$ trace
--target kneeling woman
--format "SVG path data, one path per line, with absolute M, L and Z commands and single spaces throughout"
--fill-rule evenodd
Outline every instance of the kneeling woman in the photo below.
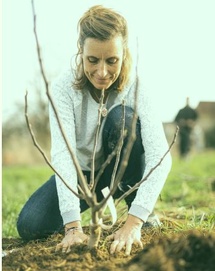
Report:
M 131 71 L 131 58 L 128 47 L 128 33 L 126 20 L 121 15 L 110 9 L 100 6 L 94 6 L 83 15 L 79 22 L 78 52 L 76 58 L 76 70 L 69 69 L 59 76 L 52 85 L 52 96 L 69 142 L 77 157 L 83 172 L 89 182 L 91 167 L 91 160 L 98 117 L 98 111 L 102 90 L 105 89 L 102 122 L 95 162 L 95 175 L 109 154 L 113 151 L 120 137 L 122 110 L 121 105 L 123 98 L 126 102 L 125 113 L 125 127 L 127 134 L 123 147 L 125 148 L 131 128 L 134 107 L 136 78 Z M 42 238 L 59 231 L 60 233 L 65 226 L 65 235 L 58 247 L 67 252 L 74 243 L 80 243 L 86 240 L 88 236 L 83 233 L 81 225 L 81 213 L 89 207 L 84 200 L 79 200 L 63 183 L 58 176 L 53 176 L 33 194 L 23 208 L 18 219 L 17 228 L 21 237 L 28 240 Z M 168 146 L 163 129 L 162 123 L 159 119 L 158 113 L 153 109 L 152 101 L 140 82 L 139 84 L 137 106 L 138 120 L 136 126 L 136 139 L 132 149 L 128 164 L 118 189 L 114 195 L 115 199 L 144 177 L 152 167 L 156 165 L 167 150 Z M 146 221 L 153 210 L 158 197 L 163 187 L 171 166 L 171 158 L 169 153 L 162 163 L 138 189 L 125 199 L 128 206 L 128 215 L 125 223 L 112 237 L 111 254 L 126 248 L 126 254 L 129 254 L 133 243 L 140 243 L 142 225 Z M 53 110 L 50 106 L 50 117 L 52 148 L 51 152 L 52 164 L 68 184 L 78 192 L 77 186 L 78 182 L 77 173 L 65 143 L 62 136 Z M 109 185 L 115 161 L 113 160 L 107 167 L 101 177 L 96 188 L 97 199 L 102 200 L 101 189 Z M 66 231 L 72 227 L 76 227 L 74 231 Z

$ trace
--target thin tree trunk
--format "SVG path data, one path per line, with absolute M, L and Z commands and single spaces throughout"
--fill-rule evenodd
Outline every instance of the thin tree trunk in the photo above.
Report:
M 92 220 L 90 226 L 90 235 L 88 243 L 89 248 L 94 248 L 98 247 L 99 242 L 101 234 L 102 229 L 101 226 L 100 220 L 98 216 L 98 211 L 96 211 L 92 210 Z

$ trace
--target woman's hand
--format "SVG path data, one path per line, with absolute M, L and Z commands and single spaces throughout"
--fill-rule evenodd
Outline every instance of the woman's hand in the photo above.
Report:
M 88 240 L 88 236 L 85 234 L 83 232 L 79 222 L 77 223 L 78 222 L 74 223 L 67 224 L 65 228 L 65 236 L 61 242 L 56 247 L 56 251 L 58 251 L 62 249 L 62 252 L 66 252 L 66 253 L 70 251 L 70 247 L 75 244 L 82 243 Z
M 142 248 L 143 246 L 141 240 L 141 229 L 143 222 L 138 218 L 134 216 L 130 215 L 128 215 L 128 217 L 125 223 L 122 228 L 121 228 L 113 234 L 109 236 L 108 237 L 109 240 L 113 240 L 113 241 L 110 248 L 110 253 L 112 254 L 121 251 L 125 246 L 125 253 L 126 255 L 130 255 L 131 249 L 133 244 L 137 244 Z
M 89 237 L 82 232 L 80 231 L 73 231 L 75 232 L 70 232 L 67 234 L 65 236 L 61 242 L 61 243 L 58 244 L 56 248 L 56 251 L 58 251 L 62 249 L 62 252 L 64 252 L 68 253 L 70 251 L 70 247 L 75 244 L 81 243 L 85 242 L 88 238 Z

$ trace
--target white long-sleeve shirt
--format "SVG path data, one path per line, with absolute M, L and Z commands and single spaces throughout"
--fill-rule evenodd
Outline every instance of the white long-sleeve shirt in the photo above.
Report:
M 94 142 L 95 130 L 97 125 L 99 104 L 92 98 L 90 93 L 87 89 L 81 90 L 74 90 L 72 87 L 73 76 L 71 70 L 67 70 L 58 77 L 52 85 L 51 95 L 69 143 L 80 164 L 82 170 L 90 170 Z M 149 95 L 140 82 L 139 86 L 137 104 L 137 111 L 141 126 L 141 132 L 142 142 L 145 152 L 145 170 L 142 178 L 158 163 L 168 149 L 167 141 L 164 132 L 162 123 L 159 119 L 159 112 L 156 112 L 153 102 Z M 142 183 L 138 189 L 136 196 L 129 210 L 129 214 L 136 216 L 145 221 L 153 210 L 158 197 L 164 185 L 166 179 L 171 167 L 171 157 L 169 152 L 161 164 L 156 168 L 146 181 Z M 54 112 L 50 105 L 51 147 L 51 156 L 52 164 L 57 171 L 72 188 L 77 192 L 77 173 L 71 157 L 60 131 Z M 56 175 L 56 180 L 60 211 L 63 219 L 64 224 L 77 220 L 81 220 L 79 199 L 74 195 Z M 122 92 L 112 91 L 109 95 L 107 106 L 109 110 L 114 106 L 121 103 L 124 98 L 127 106 L 133 108 L 134 104 L 135 86 L 135 80 L 133 77 Z M 103 161 L 103 157 L 100 137 L 96 155 L 95 168 L 99 168 Z

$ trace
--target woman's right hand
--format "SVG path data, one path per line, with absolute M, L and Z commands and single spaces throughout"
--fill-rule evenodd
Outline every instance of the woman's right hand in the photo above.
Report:
M 62 249 L 62 253 L 63 252 L 67 253 L 70 252 L 70 247 L 75 244 L 82 243 L 88 240 L 88 236 L 81 231 L 77 230 L 73 230 L 75 231 L 70 231 L 65 234 L 65 236 L 61 242 L 56 247 L 56 251 L 58 251 Z

